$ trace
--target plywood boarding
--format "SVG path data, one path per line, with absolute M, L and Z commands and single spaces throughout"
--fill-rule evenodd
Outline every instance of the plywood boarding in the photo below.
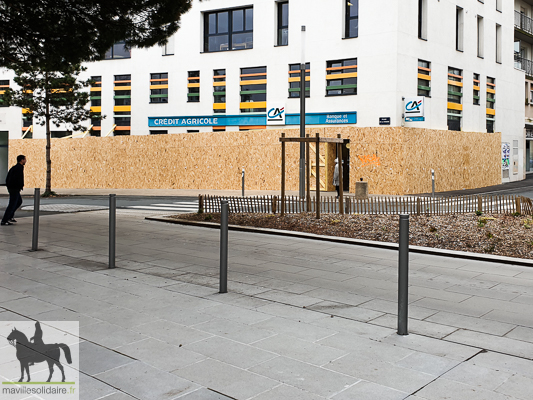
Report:
M 281 150 L 279 138 L 284 131 L 287 137 L 299 137 L 298 129 L 277 129 L 236 132 L 224 132 L 137 136 L 91 137 L 80 139 L 52 139 L 52 188 L 161 188 L 239 190 L 241 186 L 241 168 L 246 169 L 246 189 L 251 190 L 280 190 Z M 501 134 L 458 132 L 394 127 L 378 128 L 334 127 L 330 128 L 310 128 L 305 132 L 314 136 L 317 131 L 321 136 L 334 137 L 339 133 L 350 142 L 350 192 L 354 192 L 355 182 L 362 178 L 369 183 L 369 191 L 373 194 L 411 194 L 431 191 L 430 169 L 436 169 L 436 191 L 452 190 L 493 185 L 501 182 L 500 173 Z M 17 154 L 25 154 L 28 158 L 26 169 L 26 187 L 45 187 L 45 140 L 32 139 L 28 140 L 10 140 L 10 164 L 14 165 Z M 287 163 L 286 190 L 298 190 L 298 172 L 299 144 L 286 145 Z M 332 170 L 332 151 L 326 152 L 326 145 L 322 144 L 319 151 Z M 331 172 L 326 179 L 329 187 L 332 177 Z

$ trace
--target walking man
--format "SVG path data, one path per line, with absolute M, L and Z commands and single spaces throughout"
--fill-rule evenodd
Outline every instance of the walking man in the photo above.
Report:
M 17 155 L 17 164 L 12 167 L 9 171 L 6 178 L 6 184 L 9 194 L 9 202 L 0 224 L 3 226 L 6 225 L 12 225 L 17 220 L 14 220 L 15 211 L 22 205 L 22 199 L 20 193 L 23 189 L 24 185 L 24 166 L 26 163 L 26 157 L 23 155 Z

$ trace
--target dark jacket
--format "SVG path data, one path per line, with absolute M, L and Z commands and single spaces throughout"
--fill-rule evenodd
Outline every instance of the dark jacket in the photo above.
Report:
M 21 191 L 24 186 L 24 165 L 18 163 L 10 169 L 6 177 L 6 185 L 9 192 L 17 191 Z

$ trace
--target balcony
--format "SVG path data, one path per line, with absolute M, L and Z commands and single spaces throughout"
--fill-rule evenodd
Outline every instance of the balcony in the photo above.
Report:
M 526 76 L 533 77 L 533 61 L 522 57 L 517 53 L 515 53 L 514 61 L 515 65 L 515 68 L 525 71 L 526 75 Z
M 515 21 L 514 23 L 516 28 L 528 34 L 533 36 L 533 19 L 532 19 L 521 13 L 515 10 Z

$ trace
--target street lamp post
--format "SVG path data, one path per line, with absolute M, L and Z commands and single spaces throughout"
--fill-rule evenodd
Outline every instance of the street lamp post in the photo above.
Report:
M 305 138 L 305 113 L 306 75 L 305 45 L 306 27 L 301 25 L 301 53 L 300 76 L 300 138 Z M 300 198 L 305 198 L 305 147 L 303 141 L 300 145 L 299 181 L 299 194 Z

